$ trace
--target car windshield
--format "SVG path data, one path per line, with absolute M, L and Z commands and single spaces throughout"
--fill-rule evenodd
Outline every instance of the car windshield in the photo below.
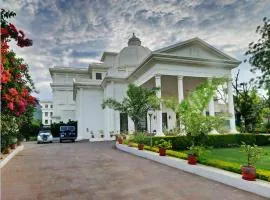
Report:
M 70 131 L 75 131 L 75 127 L 73 126 L 60 126 L 60 130 L 61 132 Z

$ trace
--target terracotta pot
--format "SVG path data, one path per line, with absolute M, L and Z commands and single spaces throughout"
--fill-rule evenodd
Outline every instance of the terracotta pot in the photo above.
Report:
M 143 150 L 144 148 L 144 144 L 138 144 L 138 150 Z
M 251 181 L 255 181 L 256 179 L 256 168 L 252 166 L 242 166 L 242 178 L 245 180 Z
M 162 156 L 166 156 L 166 149 L 164 148 L 159 148 L 159 155 Z
M 16 144 L 14 143 L 15 144 L 11 144 L 10 147 L 11 149 L 15 149 L 16 148 Z
M 188 157 L 188 164 L 192 165 L 196 165 L 197 161 L 197 157 L 195 155 L 189 154 Z
M 5 148 L 3 151 L 3 154 L 9 154 L 10 153 L 10 149 L 9 148 Z
M 118 138 L 117 140 L 119 144 L 123 144 L 123 138 L 119 137 Z

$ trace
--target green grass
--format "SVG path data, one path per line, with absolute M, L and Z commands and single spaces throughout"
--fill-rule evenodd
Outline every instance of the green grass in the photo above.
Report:
M 207 152 L 203 155 L 202 154 L 201 159 L 214 160 L 220 160 L 228 162 L 238 163 L 240 165 L 246 164 L 247 160 L 246 156 L 242 151 L 241 153 L 240 148 L 222 148 L 220 149 L 212 149 Z M 261 169 L 268 170 L 270 171 L 270 146 L 264 146 L 263 149 L 263 154 L 260 159 L 255 165 L 257 169 Z

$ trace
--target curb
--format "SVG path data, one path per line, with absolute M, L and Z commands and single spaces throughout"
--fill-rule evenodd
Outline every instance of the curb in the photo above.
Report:
M 151 152 L 146 150 L 140 151 L 133 147 L 128 147 L 128 146 L 116 143 L 116 148 L 122 151 L 139 156 L 168 166 L 182 170 L 186 172 L 198 175 L 208 179 L 216 181 L 239 189 L 259 195 L 265 197 L 270 198 L 270 183 L 265 181 L 260 180 L 254 181 L 247 181 L 242 179 L 240 174 L 238 174 L 220 169 L 199 164 L 195 165 L 190 165 L 184 160 L 178 158 L 170 157 L 162 157 L 158 155 L 158 153 Z
M 11 153 L 7 156 L 4 160 L 0 161 L 0 169 L 4 167 L 14 156 L 24 149 L 24 145 L 21 145 L 19 146 Z

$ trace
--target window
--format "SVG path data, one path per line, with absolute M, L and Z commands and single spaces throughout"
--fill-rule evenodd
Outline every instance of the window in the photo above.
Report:
M 96 80 L 101 80 L 102 78 L 102 73 L 96 73 Z
M 45 120 L 45 124 L 48 124 L 48 120 Z
M 51 118 L 53 116 L 53 112 L 51 112 L 50 114 Z
M 48 112 L 45 112 L 45 116 L 48 117 Z
M 53 108 L 53 105 L 49 106 L 52 108 Z
M 45 108 L 48 108 L 48 104 L 45 104 Z

